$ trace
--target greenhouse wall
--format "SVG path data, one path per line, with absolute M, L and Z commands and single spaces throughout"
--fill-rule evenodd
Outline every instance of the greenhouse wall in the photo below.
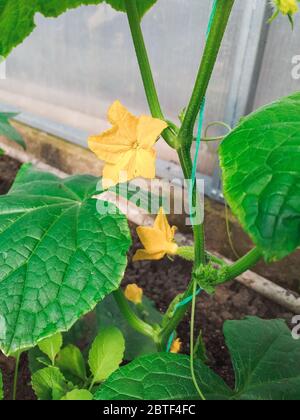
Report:
M 21 111 L 20 119 L 32 125 L 84 146 L 88 135 L 97 133 L 107 127 L 106 116 L 107 108 L 115 99 L 119 99 L 134 113 L 149 113 L 145 98 L 125 14 L 114 12 L 107 4 L 100 7 L 90 6 L 70 11 L 57 19 L 46 19 L 40 15 L 36 16 L 37 29 L 24 43 L 15 50 L 6 62 L 6 77 L 0 80 L 1 109 Z M 286 19 L 279 19 L 267 30 L 263 24 L 268 17 L 267 4 L 264 0 L 238 0 L 223 45 L 207 97 L 206 123 L 218 120 L 233 124 L 243 115 L 258 106 L 297 89 L 300 83 L 299 78 L 293 77 L 297 72 L 294 68 L 300 53 L 298 45 L 300 26 L 296 25 L 291 41 L 291 30 Z M 186 8 L 186 0 L 160 0 L 142 22 L 160 98 L 167 117 L 176 121 L 178 114 L 188 102 L 204 44 L 207 23 L 211 5 L 211 0 L 188 0 L 190 8 Z M 213 143 L 202 145 L 205 156 L 199 164 L 199 171 L 209 175 L 216 173 L 217 160 L 215 152 L 217 145 Z M 176 162 L 175 153 L 161 142 L 158 146 L 160 159 Z M 281 74 L 291 74 L 290 80 L 282 79 Z M 267 36 L 270 29 L 272 37 Z

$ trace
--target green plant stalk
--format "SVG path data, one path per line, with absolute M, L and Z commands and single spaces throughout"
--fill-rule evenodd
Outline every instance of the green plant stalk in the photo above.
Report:
M 216 9 L 215 15 L 211 27 L 196 80 L 195 86 L 188 106 L 185 114 L 179 136 L 182 146 L 189 151 L 193 140 L 193 132 L 195 123 L 202 103 L 206 95 L 207 90 L 221 45 L 233 6 L 235 0 L 219 0 Z
M 216 61 L 234 3 L 234 0 L 219 0 L 204 51 L 194 89 L 179 132 L 176 147 L 183 172 L 186 180 L 191 179 L 193 165 L 191 155 L 191 148 L 193 141 L 193 131 L 200 107 L 205 97 L 208 86 Z M 194 225 L 193 229 L 195 248 L 194 270 L 206 263 L 205 243 L 204 224 Z M 161 342 L 164 344 L 170 335 L 178 326 L 185 314 L 190 304 L 178 308 L 178 309 L 169 323 L 162 331 L 160 335 Z M 199 212 L 199 200 L 196 185 L 193 191 L 193 205 Z M 192 278 L 183 298 L 191 296 L 193 292 L 194 282 Z
M 196 301 L 196 291 L 197 285 L 195 280 L 193 283 L 193 291 L 192 308 L 191 313 L 190 334 L 190 366 L 192 377 L 193 382 L 196 389 L 202 401 L 205 401 L 206 399 L 203 393 L 198 384 L 197 379 L 195 374 L 194 361 L 194 347 L 195 339 L 194 341 L 195 323 Z
M 157 342 L 157 333 L 151 325 L 147 323 L 140 319 L 132 309 L 124 295 L 123 290 L 119 289 L 113 293 L 116 302 L 120 310 L 124 317 L 132 328 L 143 335 L 151 338 L 155 342 Z
M 206 260 L 205 255 L 205 244 L 204 224 L 193 224 L 193 231 L 195 247 L 195 256 L 194 265 L 197 267 L 202 264 L 205 264 Z M 192 173 L 192 160 L 189 152 L 182 148 L 178 149 L 178 154 L 183 172 L 184 176 L 186 180 L 190 180 Z M 193 207 L 195 208 L 197 213 L 200 213 L 200 206 L 199 199 L 196 186 L 193 190 Z
M 165 120 L 160 104 L 151 68 L 140 23 L 140 19 L 137 7 L 136 0 L 124 0 L 129 24 L 139 65 L 142 78 L 150 110 L 153 117 Z M 163 133 L 163 137 L 170 146 L 174 147 L 176 136 L 170 128 L 167 128 Z
M 192 246 L 182 246 L 178 248 L 177 255 L 182 258 L 188 261 L 194 262 L 195 254 L 194 247 Z M 206 252 L 206 260 L 214 263 L 221 266 L 227 265 L 226 264 L 222 259 L 217 257 L 210 253 Z
M 255 248 L 231 266 L 226 266 L 228 267 L 227 276 L 223 279 L 222 283 L 220 282 L 214 285 L 216 286 L 232 280 L 240 275 L 258 263 L 262 259 L 262 254 L 257 247 Z M 165 327 L 161 330 L 160 335 L 160 341 L 163 347 L 172 333 L 172 332 L 176 330 L 181 321 L 190 305 L 188 302 L 187 304 L 178 308 L 173 317 Z M 182 298 L 183 300 L 193 295 L 194 289 L 194 282 L 192 278 L 187 289 Z M 224 263 L 220 258 L 215 261 L 220 264 Z
M 248 253 L 244 256 L 240 258 L 234 263 L 231 265 L 226 264 L 222 259 L 214 256 L 208 253 L 206 253 L 208 259 L 212 262 L 217 264 L 223 268 L 226 267 L 228 275 L 224 279 L 224 283 L 233 279 L 237 277 L 243 273 L 257 264 L 263 257 L 261 253 L 258 248 L 254 248 Z M 179 247 L 177 255 L 189 261 L 194 261 L 194 247 L 190 246 L 184 247 Z
M 248 253 L 233 264 L 229 266 L 228 267 L 227 271 L 229 272 L 225 281 L 230 281 L 235 278 L 239 276 L 257 264 L 263 257 L 263 256 L 260 250 L 256 247 L 255 247 Z

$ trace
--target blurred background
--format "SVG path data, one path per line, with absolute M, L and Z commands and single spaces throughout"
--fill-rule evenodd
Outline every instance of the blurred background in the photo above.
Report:
M 120 99 L 134 114 L 149 113 L 125 14 L 116 12 L 107 5 L 96 6 L 86 6 L 68 12 L 57 19 L 46 19 L 40 15 L 36 16 L 37 29 L 24 43 L 13 51 L 6 64 L 6 80 L 0 80 L 0 110 L 16 110 L 21 112 L 19 119 L 29 125 L 86 147 L 88 135 L 97 133 L 108 127 L 106 119 L 107 108 L 116 99 Z M 293 32 L 287 18 L 280 17 L 271 25 L 266 24 L 270 11 L 269 2 L 264 0 L 237 0 L 210 87 L 207 100 L 206 123 L 218 120 L 234 125 L 240 117 L 260 106 L 286 94 L 299 90 L 300 82 L 300 73 L 295 67 L 300 61 L 300 22 L 296 22 Z M 179 114 L 189 100 L 205 39 L 206 28 L 212 0 L 159 0 L 143 20 L 143 27 L 159 95 L 166 115 L 177 122 Z M 203 151 L 198 170 L 212 178 L 211 189 L 219 190 L 219 175 L 216 153 L 217 143 L 202 144 Z M 160 159 L 164 161 L 177 161 L 174 152 L 161 142 L 158 147 Z M 212 130 L 210 134 L 221 134 Z

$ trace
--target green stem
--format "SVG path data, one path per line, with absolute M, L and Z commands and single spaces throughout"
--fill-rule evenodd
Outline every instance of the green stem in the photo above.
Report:
M 207 253 L 206 254 L 207 259 L 214 263 L 219 265 L 222 268 L 226 267 L 227 271 L 227 275 L 223 282 L 229 281 L 237 277 L 242 274 L 249 269 L 256 265 L 262 258 L 262 253 L 257 249 L 259 248 L 255 248 L 231 265 L 226 264 L 222 259 L 215 256 L 211 254 Z M 194 247 L 185 246 L 187 247 L 179 247 L 178 250 L 177 255 L 189 261 L 194 261 Z
M 234 2 L 234 0 L 219 0 L 216 9 L 215 15 L 211 27 L 198 73 L 194 89 L 188 106 L 184 118 L 179 137 L 184 148 L 190 149 L 193 136 L 193 130 L 200 108 L 201 104 L 205 97 L 209 82 L 214 68 L 221 44 L 229 19 Z
M 152 326 L 140 319 L 132 309 L 124 295 L 123 290 L 119 289 L 113 293 L 115 300 L 118 305 L 121 312 L 131 327 L 138 332 L 145 336 L 150 337 L 153 341 L 157 342 L 157 333 Z
M 204 402 L 206 399 L 201 389 L 200 388 L 196 377 L 194 365 L 194 347 L 195 339 L 194 341 L 195 323 L 196 301 L 196 293 L 197 285 L 195 280 L 193 283 L 193 290 L 192 309 L 191 314 L 190 335 L 190 366 L 192 377 L 193 382 L 196 389 L 200 397 Z
M 161 348 L 165 350 L 168 341 L 171 334 L 175 331 L 185 315 L 187 310 L 190 306 L 190 302 L 185 305 L 179 306 L 175 312 L 174 315 L 161 331 L 159 336 L 159 340 L 161 344 Z M 182 301 L 191 296 L 192 296 L 194 283 L 193 278 L 189 283 L 188 287 L 182 297 Z
M 226 281 L 229 281 L 239 276 L 254 266 L 262 259 L 262 255 L 261 251 L 257 248 L 254 248 L 248 253 L 233 264 L 230 266 L 228 266 L 228 275 Z
M 129 23 L 140 70 L 149 106 L 152 116 L 161 120 L 165 120 L 160 104 L 148 56 L 140 23 L 140 19 L 137 7 L 136 0 L 124 0 Z M 174 148 L 176 137 L 172 130 L 168 128 L 163 132 L 163 136 L 167 143 Z
M 197 267 L 202 264 L 204 264 L 206 260 L 205 255 L 205 240 L 204 227 L 203 223 L 201 224 L 193 224 L 193 230 L 195 246 L 195 266 Z M 187 150 L 181 148 L 178 150 L 178 154 L 184 175 L 186 180 L 190 180 L 192 172 L 192 162 L 190 154 Z M 199 206 L 200 206 L 196 185 L 193 191 L 193 205 L 196 209 L 196 212 L 200 212 Z
M 19 372 L 20 358 L 22 353 L 18 352 L 16 355 L 15 370 L 14 374 L 13 389 L 13 401 L 16 401 L 17 395 L 17 390 L 18 380 Z

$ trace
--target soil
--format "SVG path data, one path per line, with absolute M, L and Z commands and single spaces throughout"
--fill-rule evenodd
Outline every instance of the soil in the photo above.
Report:
M 222 333 L 223 324 L 227 320 L 242 319 L 246 316 L 258 316 L 265 319 L 282 318 L 289 322 L 293 315 L 282 308 L 235 282 L 219 287 L 214 297 L 204 293 L 198 301 L 197 310 L 196 331 L 202 330 L 210 365 L 230 386 L 234 387 L 234 375 L 230 359 Z M 167 259 L 157 262 L 142 262 L 134 265 L 129 257 L 129 263 L 123 283 L 124 287 L 127 283 L 136 283 L 142 287 L 146 295 L 155 301 L 159 310 L 165 311 L 172 300 L 177 294 L 184 291 L 188 283 L 191 270 L 191 264 L 178 259 L 171 261 Z M 217 251 L 230 258 L 235 259 L 228 242 L 226 230 L 225 219 L 217 216 L 224 213 L 224 207 L 220 204 L 208 201 L 208 210 L 206 218 L 207 232 L 207 245 L 210 250 Z M 283 282 L 286 272 L 291 280 L 289 284 L 294 286 L 295 291 L 299 286 L 299 281 L 296 275 L 296 258 L 299 262 L 299 254 L 288 261 L 281 263 L 280 268 L 276 265 L 266 268 L 262 263 L 255 269 L 261 274 L 279 283 Z M 7 192 L 21 164 L 6 156 L 1 156 L 0 161 L 0 195 Z M 26 355 L 21 358 L 18 392 L 18 400 L 31 400 L 35 398 L 30 385 L 30 377 Z M 14 370 L 14 361 L 0 354 L 0 368 L 3 374 L 5 394 L 6 399 L 11 399 L 11 393 Z M 245 236 L 241 236 L 241 230 L 232 222 L 233 238 L 239 252 L 244 253 L 250 247 L 250 241 Z M 178 329 L 178 334 L 183 343 L 183 352 L 189 352 L 189 313 Z M 136 236 L 134 227 L 132 227 L 134 246 L 131 252 L 132 254 L 140 245 Z

